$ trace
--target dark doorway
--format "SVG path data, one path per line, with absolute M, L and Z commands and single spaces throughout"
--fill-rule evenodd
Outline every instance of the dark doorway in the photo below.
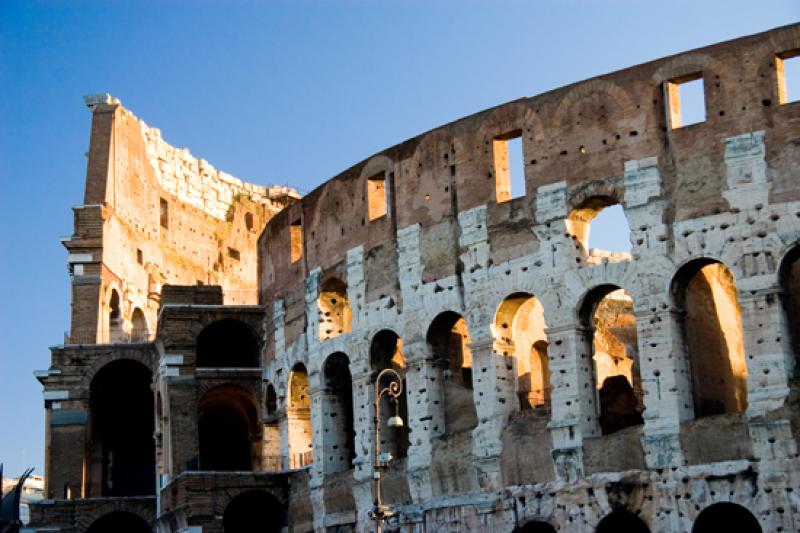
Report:
M 229 503 L 224 512 L 223 519 L 223 532 L 228 533 L 279 533 L 286 524 L 286 514 L 281 503 L 273 496 L 263 491 L 251 490 L 238 495 Z
M 201 399 L 198 411 L 198 423 L 200 462 L 200 469 L 207 471 L 248 471 L 253 469 L 253 457 L 251 440 L 260 439 L 257 424 L 257 411 L 251 396 L 248 392 L 238 387 L 223 385 L 210 390 Z
M 515 528 L 512 533 L 557 533 L 554 527 L 548 523 L 540 521 L 531 521 L 526 523 L 522 526 Z
M 151 372 L 144 364 L 130 360 L 118 360 L 105 365 L 94 377 L 90 386 L 91 436 L 89 464 L 95 469 L 92 473 L 93 485 L 101 493 L 92 496 L 126 496 L 153 495 L 155 491 L 154 401 L 151 386 Z
M 695 521 L 692 529 L 692 533 L 712 533 L 721 532 L 754 533 L 762 533 L 762 529 L 753 514 L 747 509 L 742 506 L 733 503 L 725 502 L 711 505 L 702 511 Z
M 152 531 L 147 522 L 140 517 L 132 513 L 116 511 L 105 515 L 98 519 L 88 528 L 87 533 L 151 533 Z
M 615 510 L 600 521 L 596 529 L 596 533 L 650 533 L 648 526 L 636 515 L 625 510 Z
M 202 330 L 197 339 L 197 359 L 196 363 L 197 367 L 232 368 L 247 368 L 259 366 L 259 350 L 258 341 L 255 333 L 246 323 L 233 319 L 223 319 L 212 323 Z

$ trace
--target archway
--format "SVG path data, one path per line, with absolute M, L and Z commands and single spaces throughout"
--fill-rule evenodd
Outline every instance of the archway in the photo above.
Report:
M 591 340 L 591 346 L 586 347 L 593 355 L 595 375 L 595 384 L 598 390 L 599 410 L 599 424 L 603 435 L 607 435 L 625 428 L 642 424 L 643 398 L 639 366 L 638 339 L 632 299 L 625 290 L 613 285 L 601 285 L 588 292 L 581 306 L 580 316 L 582 324 L 591 334 L 586 340 Z
M 111 289 L 108 304 L 108 319 L 107 332 L 104 336 L 110 343 L 120 342 L 124 340 L 123 323 L 121 309 L 121 303 L 119 294 L 116 289 Z
M 264 414 L 263 439 L 262 466 L 265 471 L 278 471 L 282 470 L 280 444 L 281 446 L 280 431 L 280 425 L 278 415 L 278 408 L 277 395 L 274 387 L 272 383 L 266 383 Z
M 231 385 L 221 385 L 210 390 L 204 394 L 198 405 L 199 468 L 205 471 L 249 471 L 257 468 L 260 457 L 259 447 L 261 438 L 256 405 L 251 393 L 237 386 Z
M 307 466 L 313 462 L 312 441 L 312 432 L 310 416 L 310 398 L 308 390 L 308 375 L 305 365 L 297 362 L 290 373 L 289 380 L 289 396 L 286 411 L 288 429 L 289 461 L 289 467 L 295 469 Z
M 352 398 L 352 380 L 349 368 L 349 360 L 344 353 L 336 353 L 327 358 L 324 367 L 325 391 L 323 401 L 323 440 L 325 468 L 325 473 L 334 473 L 350 469 L 355 455 L 353 413 Z
M 612 512 L 601 520 L 596 529 L 596 533 L 650 533 L 648 526 L 636 515 L 626 510 L 619 509 Z
M 319 316 L 319 340 L 325 340 L 351 331 L 351 311 L 347 294 L 347 285 L 339 279 L 330 278 L 321 287 L 318 300 Z
M 151 372 L 144 364 L 131 360 L 118 360 L 109 363 L 99 370 L 90 383 L 90 426 L 91 436 L 89 440 L 87 464 L 90 482 L 87 496 L 128 496 L 153 495 L 155 491 L 154 399 L 151 387 Z
M 744 411 L 747 405 L 747 372 L 737 291 L 733 275 L 727 267 L 721 263 L 710 259 L 698 259 L 687 264 L 678 271 L 674 278 L 672 287 L 674 302 L 678 312 L 687 359 L 691 372 L 695 418 L 719 414 Z
M 397 334 L 390 330 L 382 330 L 373 337 L 370 347 L 370 362 L 372 373 L 371 381 L 374 387 L 374 381 L 382 370 L 389 368 L 396 370 L 403 378 L 403 391 L 398 399 L 399 403 L 398 408 L 400 416 L 405 422 L 404 427 L 394 428 L 382 427 L 380 435 L 381 439 L 380 446 L 382 450 L 392 454 L 396 458 L 406 457 L 410 443 L 409 438 L 407 399 L 407 390 L 405 376 L 405 359 L 403 353 L 403 343 Z M 395 414 L 394 407 L 390 401 L 381 401 L 379 420 L 386 421 Z
M 790 251 L 785 257 L 782 262 L 780 270 L 780 280 L 782 292 L 784 309 L 786 314 L 786 320 L 789 337 L 795 358 L 795 364 L 800 363 L 800 245 Z
M 197 337 L 196 351 L 197 355 L 196 367 L 235 368 L 251 368 L 259 366 L 259 344 L 255 332 L 246 324 L 238 320 L 226 318 L 214 322 L 204 328 Z
M 752 513 L 747 509 L 737 504 L 726 502 L 720 502 L 712 505 L 704 509 L 697 517 L 692 528 L 692 533 L 715 533 L 721 531 L 734 531 L 738 533 L 761 533 L 762 529 L 758 521 Z
M 249 533 L 256 531 L 267 533 L 280 533 L 287 524 L 286 512 L 278 499 L 266 492 L 258 490 L 249 490 L 238 495 L 226 506 L 223 516 L 223 532 L 228 533 Z
M 493 331 L 495 340 L 494 347 L 495 351 L 508 356 L 513 356 L 513 361 L 516 372 L 516 390 L 521 410 L 550 407 L 550 374 L 547 350 L 548 346 L 545 328 L 544 311 L 539 301 L 528 293 L 516 293 L 503 300 L 495 315 Z
M 553 526 L 546 522 L 538 521 L 529 521 L 523 525 L 516 528 L 511 533 L 556 533 L 556 530 Z
M 147 322 L 143 311 L 139 308 L 135 308 L 131 316 L 132 329 L 131 332 L 131 340 L 134 342 L 146 342 L 149 338 L 149 334 Z
M 473 364 L 471 351 L 469 347 L 470 340 L 467 323 L 458 313 L 447 311 L 438 315 L 430 325 L 426 337 L 437 366 L 441 371 L 442 379 L 445 427 L 447 432 L 455 432 L 474 429 L 478 424 L 477 413 L 474 402 L 472 376 Z
M 145 520 L 138 516 L 132 513 L 121 511 L 115 511 L 105 515 L 94 521 L 87 530 L 87 533 L 151 533 L 152 530 Z
M 631 249 L 630 236 L 630 229 L 622 205 L 616 200 L 608 196 L 595 196 L 583 201 L 579 207 L 572 210 L 567 220 L 567 229 L 585 253 L 592 251 L 629 253 Z

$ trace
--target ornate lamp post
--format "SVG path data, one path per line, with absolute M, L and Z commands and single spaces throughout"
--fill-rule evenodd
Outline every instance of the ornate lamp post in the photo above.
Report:
M 380 399 L 385 395 L 391 396 L 395 404 L 395 415 L 388 419 L 387 424 L 388 428 L 401 428 L 404 424 L 399 414 L 399 397 L 402 392 L 402 379 L 400 374 L 391 368 L 387 368 L 379 373 L 375 382 L 375 411 L 374 420 L 375 432 L 374 436 L 375 448 L 375 454 L 373 466 L 373 476 L 375 484 L 375 507 L 370 513 L 370 517 L 376 521 L 376 533 L 382 533 L 382 523 L 395 514 L 389 508 L 382 503 L 381 486 L 381 470 L 386 467 L 393 457 L 389 452 L 381 452 L 380 445 Z M 381 380 L 388 375 L 390 380 L 386 387 L 381 388 Z

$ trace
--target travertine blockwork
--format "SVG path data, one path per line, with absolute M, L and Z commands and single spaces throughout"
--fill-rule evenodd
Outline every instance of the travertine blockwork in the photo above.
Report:
M 93 333 L 88 343 L 115 340 L 98 334 L 105 323 L 134 328 L 131 306 L 139 289 L 163 278 L 147 278 L 122 257 L 134 257 L 133 243 L 172 277 L 165 280 L 190 285 L 201 279 L 223 287 L 163 287 L 155 343 L 65 347 L 53 350 L 53 368 L 41 374 L 48 411 L 49 496 L 60 498 L 65 487 L 85 498 L 109 494 L 118 502 L 120 462 L 110 462 L 104 450 L 126 451 L 86 428 L 108 411 L 94 414 L 91 399 L 109 392 L 102 366 L 116 359 L 132 359 L 154 375 L 154 460 L 160 505 L 155 512 L 158 531 L 202 526 L 204 532 L 230 530 L 230 521 L 260 521 L 279 531 L 283 524 L 274 509 L 282 506 L 289 531 L 371 531 L 368 512 L 373 507 L 374 378 L 385 367 L 403 373 L 403 392 L 396 403 L 379 407 L 379 420 L 398 414 L 405 422 L 403 429 L 383 429 L 380 446 L 396 458 L 383 470 L 383 500 L 397 513 L 389 528 L 414 533 L 427 531 L 511 531 L 533 520 L 557 526 L 561 532 L 622 530 L 634 522 L 653 531 L 704 531 L 704 522 L 736 517 L 737 528 L 753 520 L 765 531 L 794 531 L 800 527 L 799 389 L 794 381 L 797 339 L 800 338 L 800 103 L 786 102 L 780 85 L 781 60 L 800 51 L 800 24 L 663 59 L 492 108 L 391 147 L 331 179 L 297 203 L 283 190 L 275 202 L 287 207 L 269 220 L 278 192 L 239 185 L 183 152 L 164 146 L 155 133 L 108 99 L 95 100 L 86 205 L 76 210 L 76 227 L 81 228 L 69 241 L 77 319 L 91 324 Z M 604 207 L 622 205 L 629 226 L 630 254 L 588 249 L 592 220 Z M 686 80 L 703 78 L 706 121 L 680 128 L 666 97 L 673 86 Z M 522 136 L 526 195 L 509 200 L 507 140 Z M 223 305 L 231 289 L 254 286 L 257 253 L 259 305 Z M 52 502 L 40 522 L 82 530 L 68 519 L 69 502 Z M 134 236 L 119 246 L 101 238 L 118 225 Z M 253 222 L 263 233 L 235 240 Z M 241 269 L 229 268 L 236 248 Z M 154 307 L 143 309 L 152 328 Z
M 794 357 L 781 298 L 793 298 L 778 271 L 797 242 L 800 188 L 789 184 L 799 176 L 800 103 L 779 104 L 776 57 L 800 48 L 800 26 L 791 27 L 667 58 L 488 110 L 416 137 L 354 166 L 274 217 L 259 242 L 261 298 L 266 307 L 265 378 L 280 391 L 293 365 L 301 362 L 309 372 L 314 456 L 310 483 L 316 529 L 345 523 L 366 531 L 372 502 L 372 378 L 377 370 L 371 346 L 390 332 L 402 342 L 409 446 L 393 464 L 384 498 L 395 505 L 403 530 L 434 530 L 440 522 L 458 520 L 465 527 L 508 531 L 532 517 L 558 525 L 561 531 L 587 531 L 618 506 L 639 514 L 653 531 L 689 530 L 700 511 L 716 501 L 733 501 L 749 509 L 767 530 L 790 530 L 800 525 L 800 510 L 788 491 L 797 486 L 796 419 L 789 406 Z M 322 377 L 325 362 L 335 353 L 349 358 L 356 451 L 353 463 L 352 514 L 328 512 L 329 492 L 344 490 L 327 482 L 343 474 L 324 443 L 328 435 L 345 432 L 340 410 L 330 417 L 330 392 Z M 587 249 L 586 236 L 594 215 L 613 203 L 622 205 L 629 224 L 630 255 Z M 707 114 L 706 121 L 682 128 L 670 127 L 667 84 L 702 74 Z M 508 154 L 496 146 L 522 133 L 527 195 L 511 200 L 496 172 L 508 172 Z M 330 307 L 331 278 L 350 309 L 349 330 L 337 327 L 337 334 L 319 334 L 320 324 L 346 312 Z M 385 176 L 386 215 L 375 216 L 374 176 Z M 291 258 L 290 226 L 302 226 L 303 256 Z M 711 489 L 723 470 L 731 488 Z M 779 454 L 764 445 L 765 439 L 783 443 Z

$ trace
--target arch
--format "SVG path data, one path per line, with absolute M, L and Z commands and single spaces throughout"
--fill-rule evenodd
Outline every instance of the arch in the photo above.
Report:
M 230 368 L 251 368 L 259 366 L 259 344 L 257 336 L 250 326 L 236 319 L 226 318 L 213 322 L 204 328 L 197 337 L 196 346 L 196 367 Z
M 613 511 L 600 521 L 596 529 L 596 533 L 618 533 L 622 532 L 629 533 L 650 533 L 650 530 L 645 522 L 638 516 L 624 509 L 619 509 Z
M 626 291 L 615 285 L 601 285 L 589 290 L 582 302 L 579 313 L 582 326 L 588 330 L 586 351 L 593 354 L 595 385 L 598 389 L 599 423 L 603 436 L 625 428 L 642 424 L 643 396 L 640 373 L 637 327 L 633 309 L 633 300 Z
M 272 495 L 264 491 L 258 490 L 249 490 L 239 494 L 228 503 L 223 514 L 223 532 L 228 533 L 251 533 L 257 523 L 257 530 L 266 533 L 280 533 L 287 524 L 287 513 L 280 501 Z
M 220 385 L 207 391 L 198 402 L 198 424 L 199 468 L 206 471 L 245 471 L 256 470 L 259 465 L 261 433 L 256 403 L 251 393 L 240 387 L 233 385 Z
M 524 525 L 516 527 L 511 533 L 556 533 L 556 529 L 550 524 L 546 522 L 534 520 L 532 521 L 527 521 Z
M 692 533 L 711 533 L 721 531 L 735 531 L 738 533 L 761 533 L 762 529 L 757 519 L 749 510 L 742 506 L 734 503 L 726 502 L 712 504 L 712 505 L 706 508 L 699 514 L 694 523 L 692 529 Z
M 111 288 L 109 293 L 107 317 L 107 332 L 104 336 L 109 342 L 113 343 L 122 341 L 124 337 L 120 294 L 115 288 Z
M 602 219 L 597 221 L 600 225 L 599 229 L 607 232 L 609 223 L 617 224 L 621 226 L 624 219 L 624 232 L 628 236 L 627 247 L 621 242 L 618 250 L 603 250 L 608 251 L 626 252 L 630 251 L 630 228 L 623 210 L 621 215 L 613 212 L 616 207 L 622 208 L 622 203 L 617 197 L 616 190 L 600 190 L 601 194 L 592 195 L 580 200 L 576 207 L 571 210 L 566 221 L 567 230 L 581 250 L 588 254 L 592 248 L 591 230 L 593 221 L 602 215 Z M 594 189 L 608 189 L 608 187 L 603 187 L 598 184 Z M 614 220 L 606 221 L 605 217 L 610 214 Z M 576 195 L 581 196 L 589 191 L 579 191 Z M 619 227 L 620 233 L 623 228 Z
M 152 375 L 149 369 L 140 362 L 127 359 L 120 359 L 106 364 L 95 375 L 90 384 L 89 404 L 90 408 L 89 440 L 87 447 L 87 497 L 108 496 L 134 496 L 153 495 L 155 491 L 154 397 L 151 388 Z
M 708 258 L 698 258 L 683 265 L 674 276 L 671 287 L 671 291 L 683 340 L 683 355 L 689 366 L 691 377 L 694 412 L 696 418 L 719 414 L 745 411 L 747 404 L 747 369 L 744 351 L 742 326 L 735 282 L 732 272 L 721 262 Z
M 521 411 L 541 407 L 548 407 L 550 400 L 550 379 L 549 362 L 547 350 L 548 344 L 545 332 L 546 325 L 543 308 L 539 300 L 529 293 L 515 293 L 504 299 L 500 304 L 495 314 L 493 329 L 496 352 L 512 356 L 516 374 L 516 389 Z
M 443 390 L 444 418 L 446 431 L 453 432 L 474 429 L 478 423 L 473 394 L 472 372 L 473 364 L 471 351 L 469 347 L 470 339 L 467 323 L 461 315 L 452 311 L 446 311 L 436 316 L 427 331 L 426 339 L 435 360 L 435 365 L 441 374 L 439 381 Z
M 310 414 L 310 398 L 308 388 L 308 375 L 305 365 L 297 362 L 292 369 L 289 376 L 289 389 L 286 412 L 288 428 L 289 462 L 289 468 L 301 468 L 309 465 L 313 462 L 312 443 L 312 432 Z
M 102 516 L 93 522 L 87 530 L 87 533 L 151 533 L 152 530 L 146 521 L 139 516 L 130 512 L 120 511 L 114 511 Z
M 352 391 L 352 379 L 349 365 L 350 361 L 344 353 L 338 352 L 328 357 L 324 364 L 325 397 L 322 402 L 323 416 L 323 440 L 324 468 L 326 473 L 334 473 L 350 469 L 355 455 L 353 410 Z
M 131 317 L 132 328 L 131 333 L 131 340 L 134 342 L 144 342 L 149 340 L 149 330 L 144 312 L 138 307 L 133 310 Z
M 397 407 L 400 415 L 404 421 L 408 422 L 407 389 L 405 377 L 405 358 L 403 354 L 403 346 L 402 339 L 393 331 L 384 329 L 380 331 L 373 336 L 370 346 L 370 362 L 372 373 L 372 379 L 373 387 L 378 374 L 386 368 L 391 368 L 397 371 L 403 378 L 403 390 L 398 400 L 400 402 Z M 382 450 L 391 453 L 393 457 L 400 458 L 406 457 L 410 443 L 408 423 L 399 428 L 382 428 L 380 446 Z M 378 419 L 384 421 L 394 414 L 394 408 L 387 400 L 381 403 L 381 412 Z
M 800 244 L 790 250 L 784 257 L 781 263 L 779 271 L 779 280 L 782 293 L 782 301 L 786 318 L 786 326 L 794 355 L 796 366 L 800 360 Z
M 265 398 L 265 417 L 272 417 L 276 416 L 277 410 L 277 395 L 275 389 L 272 383 L 267 383 L 266 387 Z
M 330 278 L 322 284 L 318 298 L 319 320 L 319 340 L 326 340 L 351 331 L 352 315 L 347 294 L 347 285 L 342 281 L 336 278 Z
M 278 400 L 276 390 L 272 383 L 267 381 L 264 394 L 264 409 L 263 440 L 262 459 L 262 468 L 266 471 L 279 471 L 282 469 L 281 458 L 281 450 L 280 425 L 278 417 Z

